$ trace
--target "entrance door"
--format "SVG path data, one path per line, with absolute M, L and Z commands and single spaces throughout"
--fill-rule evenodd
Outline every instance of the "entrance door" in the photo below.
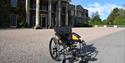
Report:
M 42 17 L 42 27 L 46 27 L 46 17 Z
M 47 16 L 45 15 L 41 15 L 41 19 L 40 23 L 41 27 L 45 28 L 46 26 L 47 28 Z
M 17 25 L 17 19 L 16 15 L 10 15 L 10 26 L 12 27 L 16 27 Z

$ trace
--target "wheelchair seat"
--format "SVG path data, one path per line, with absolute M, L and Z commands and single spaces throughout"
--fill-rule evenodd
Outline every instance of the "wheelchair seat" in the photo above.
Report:
M 67 26 L 63 27 L 55 27 L 54 30 L 56 32 L 55 35 L 57 35 L 57 36 L 60 40 L 65 41 L 71 40 L 72 31 L 71 27 Z

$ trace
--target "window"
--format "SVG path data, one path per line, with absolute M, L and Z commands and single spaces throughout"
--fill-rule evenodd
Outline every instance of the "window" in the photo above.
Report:
M 88 17 L 88 13 L 86 13 L 86 17 Z
M 62 7 L 61 10 L 62 14 L 65 14 L 65 7 Z
M 11 0 L 11 5 L 12 7 L 16 7 L 17 5 L 17 0 Z
M 16 26 L 17 24 L 17 16 L 15 14 L 11 14 L 10 17 L 10 25 L 12 26 Z
M 78 13 L 78 17 L 81 17 L 81 12 L 80 11 L 76 12 Z
M 71 10 L 71 16 L 74 16 L 74 12 L 75 11 Z
M 36 7 L 36 2 L 34 0 L 33 3 L 31 5 L 34 10 Z
M 36 16 L 34 15 L 30 16 L 33 17 L 29 19 L 31 19 L 31 26 L 35 26 L 35 22 Z
M 46 5 L 42 5 L 41 7 L 43 11 L 47 11 L 47 6 Z

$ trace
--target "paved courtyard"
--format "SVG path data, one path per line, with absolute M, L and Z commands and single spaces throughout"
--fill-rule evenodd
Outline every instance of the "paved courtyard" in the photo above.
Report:
M 37 30 L 31 29 L 1 29 L 0 32 L 0 63 L 59 63 L 61 62 L 56 62 L 53 60 L 51 58 L 49 54 L 49 48 L 48 50 L 49 40 L 54 36 L 54 32 L 53 29 L 41 29 Z M 103 28 L 99 27 L 101 28 L 73 28 L 73 32 L 75 32 L 81 35 L 83 39 L 88 43 L 86 44 L 91 44 L 91 43 L 95 44 L 95 45 L 99 51 L 98 57 L 97 55 L 98 60 L 94 62 L 89 62 L 92 63 L 125 63 L 124 58 L 125 60 L 125 28 Z

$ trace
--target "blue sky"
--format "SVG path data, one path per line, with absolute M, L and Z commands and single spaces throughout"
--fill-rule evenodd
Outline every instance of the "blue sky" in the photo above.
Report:
M 70 0 L 72 1 L 71 4 L 80 5 L 84 6 L 82 7 L 89 10 L 89 16 L 91 16 L 93 12 L 94 12 L 98 11 L 100 15 L 101 19 L 106 19 L 112 10 L 112 9 L 116 7 L 121 8 L 123 8 L 123 4 L 125 4 L 125 0 Z

